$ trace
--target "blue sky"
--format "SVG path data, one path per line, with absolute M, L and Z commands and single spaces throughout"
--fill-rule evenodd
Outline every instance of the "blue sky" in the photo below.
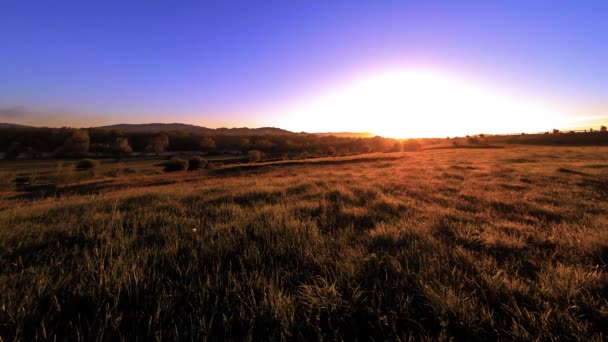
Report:
M 211 126 L 273 126 L 281 122 L 279 109 L 317 96 L 325 89 L 339 88 L 354 77 L 392 68 L 423 68 L 455 73 L 470 80 L 549 103 L 573 119 L 589 120 L 608 115 L 608 2 L 602 1 L 315 1 L 8 1 L 0 2 L 0 121 L 55 126 L 71 125 L 84 126 L 122 122 L 183 122 Z

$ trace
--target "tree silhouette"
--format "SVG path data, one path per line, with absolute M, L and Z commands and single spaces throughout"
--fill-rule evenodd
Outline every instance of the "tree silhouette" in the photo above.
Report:
M 90 138 L 87 130 L 80 129 L 73 132 L 73 133 L 65 142 L 59 149 L 59 154 L 71 156 L 82 156 L 86 155 L 89 150 L 90 146 Z
M 215 149 L 216 148 L 216 144 L 214 139 L 210 137 L 203 137 L 199 142 L 199 146 L 201 150 L 206 151 L 210 151 Z
M 117 137 L 112 145 L 112 152 L 117 155 L 126 155 L 131 154 L 133 150 L 129 144 L 128 139 L 124 137 Z
M 158 134 L 151 137 L 149 142 L 147 146 L 146 147 L 146 151 L 155 153 L 157 155 L 161 153 L 168 147 L 169 143 L 169 138 L 166 134 L 162 133 Z

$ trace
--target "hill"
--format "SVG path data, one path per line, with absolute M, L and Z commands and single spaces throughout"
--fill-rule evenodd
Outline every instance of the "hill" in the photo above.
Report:
M 321 133 L 313 133 L 314 135 L 321 136 L 333 136 L 338 137 L 357 138 L 369 138 L 374 136 L 374 134 L 370 132 L 323 132 Z
M 147 132 L 170 131 L 176 131 L 194 133 L 209 135 L 287 135 L 296 134 L 296 133 L 278 128 L 271 127 L 251 128 L 241 127 L 243 128 L 220 128 L 214 129 L 201 126 L 178 123 L 171 123 L 167 124 L 163 123 L 150 123 L 148 124 L 119 124 L 96 127 L 100 129 L 115 130 L 120 130 L 134 132 Z
M 23 125 L 11 123 L 0 123 L 0 128 L 33 128 L 33 126 Z

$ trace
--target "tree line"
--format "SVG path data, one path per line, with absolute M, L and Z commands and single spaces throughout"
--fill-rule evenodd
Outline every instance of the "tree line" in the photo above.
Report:
M 320 136 L 312 134 L 274 135 L 216 135 L 212 136 L 189 132 L 177 131 L 145 132 L 136 132 L 93 128 L 85 129 L 63 128 L 25 128 L 11 127 L 0 129 L 0 151 L 5 153 L 5 158 L 15 158 L 20 155 L 25 155 L 31 159 L 44 156 L 67 157 L 121 155 L 125 156 L 134 152 L 159 154 L 166 151 L 172 152 L 195 151 L 211 154 L 216 153 L 247 153 L 251 151 L 259 151 L 265 154 L 277 154 L 294 153 L 308 155 L 336 155 L 375 152 L 387 152 L 419 149 L 420 143 L 414 139 L 404 141 L 380 137 L 362 138 L 327 136 Z

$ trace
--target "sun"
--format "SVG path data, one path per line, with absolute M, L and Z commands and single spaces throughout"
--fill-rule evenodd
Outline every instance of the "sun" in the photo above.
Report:
M 380 72 L 357 78 L 344 85 L 323 91 L 311 99 L 291 106 L 281 112 L 280 125 L 296 130 L 313 132 L 364 131 L 387 137 L 399 138 L 418 137 L 440 137 L 482 133 L 510 133 L 539 131 L 556 124 L 558 113 L 543 105 L 521 96 L 516 96 L 499 91 L 487 86 L 477 85 L 447 74 L 427 70 L 404 69 Z

